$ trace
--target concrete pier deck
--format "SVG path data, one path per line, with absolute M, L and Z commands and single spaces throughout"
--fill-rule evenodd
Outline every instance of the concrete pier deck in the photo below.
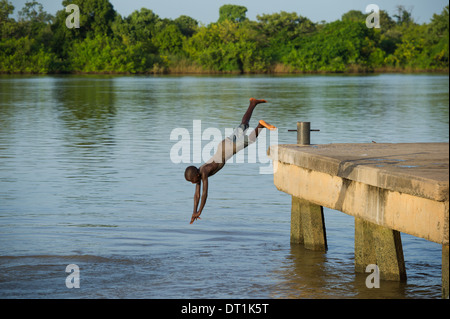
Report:
M 311 216 L 315 214 L 320 222 L 320 211 L 311 207 L 326 207 L 344 212 L 355 217 L 355 269 L 360 269 L 371 260 L 378 264 L 387 255 L 392 255 L 391 260 L 395 260 L 396 265 L 394 270 L 387 270 L 389 262 L 385 266 L 385 279 L 394 280 L 406 279 L 400 237 L 396 232 L 402 232 L 426 239 L 443 245 L 443 296 L 448 296 L 448 256 L 449 234 L 449 143 L 413 143 L 391 144 L 369 143 L 371 144 L 334 144 L 301 146 L 297 144 L 281 145 L 274 145 L 269 148 L 268 155 L 273 160 L 274 172 L 274 183 L 277 188 L 293 196 L 292 211 L 291 240 L 306 243 L 305 239 L 325 237 L 325 227 L 315 226 L 320 235 L 314 233 L 314 224 L 310 223 L 312 230 L 296 225 L 295 220 L 310 221 L 316 218 L 294 217 L 295 210 L 302 210 L 305 216 L 305 202 L 309 205 L 306 215 Z M 370 253 L 366 242 L 375 242 L 378 247 Z M 311 247 L 326 247 L 326 237 L 319 246 L 313 243 Z M 388 235 L 379 235 L 386 230 Z M 294 232 L 304 232 L 299 235 Z M 393 247 L 386 250 L 389 245 Z

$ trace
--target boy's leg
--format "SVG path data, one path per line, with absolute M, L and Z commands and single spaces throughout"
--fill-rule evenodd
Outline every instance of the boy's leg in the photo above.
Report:
M 276 130 L 276 127 L 268 123 L 263 120 L 260 120 L 257 127 L 249 134 L 249 144 L 253 143 L 256 139 L 263 128 L 266 128 L 270 130 Z
M 251 116 L 254 109 L 259 103 L 265 103 L 268 101 L 261 99 L 257 100 L 259 99 L 250 98 L 250 103 L 248 108 L 242 119 L 241 124 L 243 124 L 248 127 Z

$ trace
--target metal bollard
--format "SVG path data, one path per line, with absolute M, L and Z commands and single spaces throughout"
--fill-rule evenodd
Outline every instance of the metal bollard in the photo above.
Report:
M 318 129 L 310 129 L 310 122 L 297 122 L 297 129 L 295 130 L 290 129 L 289 132 L 292 132 L 296 131 L 297 133 L 297 144 L 302 145 L 310 145 L 310 132 L 313 131 L 321 131 Z
M 304 145 L 310 145 L 310 122 L 297 122 L 297 144 Z

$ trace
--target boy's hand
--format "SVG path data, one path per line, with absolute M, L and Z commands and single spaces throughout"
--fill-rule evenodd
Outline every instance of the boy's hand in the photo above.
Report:
M 190 224 L 192 224 L 195 220 L 200 219 L 201 219 L 200 216 L 201 213 L 194 213 L 191 218 Z

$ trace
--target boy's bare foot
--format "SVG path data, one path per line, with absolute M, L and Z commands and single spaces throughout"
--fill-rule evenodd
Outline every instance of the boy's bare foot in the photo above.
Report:
M 263 99 L 260 99 L 250 98 L 250 103 L 254 104 L 252 103 L 256 104 L 254 105 L 261 103 L 267 103 L 267 101 Z
M 259 124 L 266 128 L 270 130 L 275 130 L 278 129 L 274 126 L 268 123 L 263 120 L 261 120 L 260 119 Z

